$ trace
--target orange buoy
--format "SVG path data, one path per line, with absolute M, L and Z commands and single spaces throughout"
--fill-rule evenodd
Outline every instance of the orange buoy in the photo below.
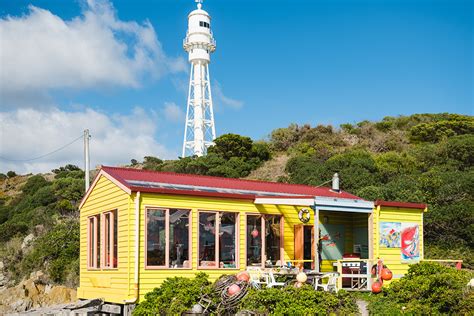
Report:
M 249 282 L 250 278 L 250 274 L 246 271 L 241 271 L 243 272 L 239 272 L 236 277 L 238 281 L 240 281 Z
M 376 294 L 381 292 L 382 290 L 382 282 L 378 280 L 376 281 L 372 284 L 372 293 Z
M 387 269 L 389 268 L 384 268 L 383 270 L 382 268 L 381 274 L 381 278 L 386 281 L 391 280 L 393 275 L 391 271 L 391 270 Z

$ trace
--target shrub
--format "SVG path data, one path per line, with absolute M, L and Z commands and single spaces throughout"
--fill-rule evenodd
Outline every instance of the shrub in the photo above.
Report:
M 459 271 L 453 268 L 447 267 L 434 263 L 429 263 L 425 262 L 410 266 L 408 273 L 401 279 L 390 284 L 390 288 L 384 289 L 384 294 L 369 304 L 369 310 L 374 314 L 399 314 L 403 313 L 414 314 L 451 314 L 455 315 L 460 314 L 462 310 L 474 310 L 474 305 L 472 305 L 472 297 L 473 293 L 466 290 L 466 284 L 474 275 L 472 272 L 464 271 Z
M 145 295 L 145 300 L 133 311 L 133 315 L 179 315 L 188 310 L 199 301 L 203 288 L 204 290 L 210 285 L 207 274 L 201 272 L 201 273 L 196 274 L 195 278 L 175 277 L 166 279 L 159 288 L 156 288 Z
M 78 271 L 79 241 L 79 223 L 74 220 L 70 220 L 58 224 L 50 231 L 36 240 L 33 246 L 33 250 L 26 255 L 22 263 L 22 269 L 25 274 L 41 268 L 46 265 L 46 271 L 54 282 L 62 283 L 71 278 L 69 275 L 72 271 Z
M 8 171 L 7 174 L 7 175 L 9 178 L 13 178 L 13 177 L 17 176 L 16 172 L 12 171 Z
M 268 288 L 260 290 L 251 289 L 240 305 L 240 310 L 246 310 L 265 314 L 276 315 L 319 315 L 338 314 L 343 315 L 356 314 L 358 309 L 353 298 L 349 294 L 344 291 L 340 291 L 336 294 L 319 291 L 315 291 L 311 286 L 306 285 L 301 288 L 295 288 L 290 286 L 282 289 L 278 288 Z
M 238 311 L 249 311 L 274 315 L 318 315 L 339 314 L 344 315 L 355 314 L 358 310 L 353 297 L 342 291 L 337 294 L 315 291 L 311 286 L 307 285 L 298 289 L 293 287 L 277 288 L 270 288 L 259 290 L 251 289 L 237 307 Z M 180 315 L 191 308 L 194 304 L 198 303 L 201 296 L 206 293 L 217 305 L 221 299 L 219 295 L 213 294 L 211 285 L 206 274 L 198 273 L 193 279 L 180 277 L 167 278 L 160 287 L 145 295 L 145 300 L 134 310 L 133 315 Z
M 29 195 L 33 194 L 41 188 L 50 185 L 50 184 L 43 176 L 39 175 L 35 175 L 31 177 L 30 177 L 21 189 L 24 194 L 29 194 Z

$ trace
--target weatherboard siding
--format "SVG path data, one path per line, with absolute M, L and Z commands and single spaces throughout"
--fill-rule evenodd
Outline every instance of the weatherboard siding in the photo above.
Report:
M 374 259 L 382 259 L 385 265 L 392 271 L 395 279 L 407 273 L 410 263 L 404 263 L 401 259 L 401 248 L 386 248 L 380 246 L 380 222 L 387 222 L 414 223 L 419 224 L 420 242 L 420 260 L 422 260 L 424 251 L 423 226 L 423 214 L 425 210 L 421 209 L 395 207 L 377 206 L 374 212 L 374 221 L 373 225 L 374 235 Z
M 291 206 L 261 205 L 255 205 L 252 200 L 248 200 L 213 198 L 155 194 L 145 193 L 141 195 L 140 223 L 140 301 L 143 300 L 145 294 L 161 284 L 166 278 L 175 276 L 192 277 L 199 272 L 204 272 L 208 274 L 210 279 L 214 280 L 223 274 L 235 273 L 246 269 L 246 214 L 271 214 L 284 216 L 283 233 L 283 260 L 293 259 L 294 251 L 294 238 L 293 225 L 301 223 L 298 218 L 298 211 L 301 207 Z M 145 268 L 145 222 L 146 220 L 145 211 L 147 207 L 179 208 L 191 210 L 192 224 L 192 230 L 191 234 L 192 238 L 192 269 L 149 269 Z M 238 267 L 233 269 L 206 269 L 197 267 L 198 253 L 198 211 L 223 211 L 236 212 L 239 214 L 238 221 L 239 250 L 238 254 Z
M 130 271 L 130 264 L 129 259 L 131 254 L 130 239 L 130 216 L 129 207 L 131 202 L 128 194 L 119 188 L 109 180 L 103 176 L 101 176 L 82 207 L 80 211 L 80 283 L 78 290 L 78 297 L 86 299 L 98 298 L 102 298 L 110 302 L 119 303 L 123 303 L 127 299 L 131 298 L 131 293 L 130 289 L 133 285 L 133 271 Z M 117 236 L 118 242 L 117 257 L 117 268 L 113 269 L 88 269 L 87 264 L 87 218 L 110 210 L 117 210 Z
M 253 200 L 176 195 L 152 193 L 142 193 L 140 199 L 139 222 L 139 301 L 143 300 L 146 293 L 161 285 L 166 278 L 175 276 L 192 277 L 197 273 L 202 271 L 208 274 L 212 281 L 224 274 L 234 273 L 246 269 L 246 214 L 274 214 L 283 216 L 283 232 L 282 257 L 283 261 L 295 259 L 294 226 L 302 224 L 298 217 L 298 211 L 305 206 L 263 205 L 254 204 Z M 121 303 L 134 298 L 135 256 L 135 204 L 136 192 L 129 195 L 106 177 L 101 176 L 92 189 L 80 212 L 80 248 L 80 284 L 77 297 L 85 299 L 101 298 L 108 302 Z M 146 207 L 179 208 L 191 210 L 192 223 L 191 228 L 191 269 L 149 269 L 145 267 Z M 238 267 L 234 269 L 212 269 L 198 268 L 198 211 L 226 211 L 238 213 Z M 98 269 L 92 270 L 87 268 L 87 217 L 115 209 L 118 211 L 118 267 L 114 269 Z M 381 221 L 417 222 L 420 226 L 421 259 L 423 256 L 423 231 L 422 222 L 423 210 L 417 209 L 378 206 L 373 213 L 373 250 L 374 258 L 382 258 L 396 276 L 406 273 L 409 264 L 401 263 L 400 248 L 379 248 L 379 226 Z M 322 225 L 327 215 L 329 224 L 344 225 L 345 233 L 344 252 L 352 253 L 355 236 L 354 229 L 368 227 L 368 214 L 327 211 L 323 209 L 320 213 L 319 221 Z M 333 271 L 332 260 L 323 260 L 322 271 Z M 310 221 L 304 225 L 314 225 L 314 214 L 311 210 Z

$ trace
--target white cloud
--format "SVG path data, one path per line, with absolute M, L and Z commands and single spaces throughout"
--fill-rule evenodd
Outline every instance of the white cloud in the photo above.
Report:
M 214 80 L 214 84 L 212 88 L 213 98 L 214 96 L 214 102 L 217 106 L 218 107 L 222 105 L 228 107 L 235 109 L 239 109 L 243 107 L 244 103 L 245 102 L 225 96 L 222 90 L 222 88 L 219 82 L 215 81 Z
M 0 112 L 0 156 L 14 159 L 26 159 L 39 156 L 52 151 L 68 143 L 82 134 L 84 129 L 88 128 L 92 137 L 90 143 L 91 167 L 95 167 L 97 164 L 112 165 L 129 163 L 132 158 L 140 160 L 146 155 L 150 155 L 168 159 L 175 158 L 177 154 L 171 152 L 155 140 L 157 114 L 136 107 L 131 114 L 127 115 L 118 114 L 109 116 L 89 108 L 82 111 L 66 112 L 55 108 L 50 111 L 41 111 L 34 109 L 19 109 L 8 112 Z M 54 168 L 70 163 L 83 167 L 83 149 L 82 142 L 80 140 L 58 152 L 47 157 L 29 162 L 11 162 L 0 159 L 0 172 L 11 170 L 21 173 L 35 172 L 47 172 Z
M 173 102 L 165 102 L 164 107 L 164 113 L 165 117 L 168 121 L 175 122 L 182 122 L 184 123 L 185 118 L 185 114 L 183 110 L 176 104 Z
M 145 75 L 157 78 L 169 72 L 185 71 L 186 63 L 182 58 L 174 59 L 167 56 L 163 50 L 153 27 L 148 20 L 140 24 L 134 21 L 123 21 L 119 19 L 112 5 L 107 1 L 99 1 L 89 0 L 82 15 L 69 20 L 64 20 L 50 11 L 33 6 L 29 6 L 29 11 L 26 15 L 17 17 L 10 16 L 0 19 L 0 62 L 2 66 L 0 72 L 2 103 L 9 97 L 17 97 L 23 93 L 32 93 L 49 89 L 66 88 L 80 89 L 85 88 L 96 88 L 100 86 L 127 86 L 136 87 L 140 85 L 140 79 Z

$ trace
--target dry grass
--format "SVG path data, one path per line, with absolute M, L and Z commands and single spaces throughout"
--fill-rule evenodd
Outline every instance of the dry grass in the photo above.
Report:
M 250 173 L 251 174 L 244 179 L 256 180 L 271 181 L 277 181 L 281 176 L 286 176 L 285 167 L 289 157 L 287 154 L 277 154 L 270 160 L 265 162 L 262 166 L 255 170 Z

